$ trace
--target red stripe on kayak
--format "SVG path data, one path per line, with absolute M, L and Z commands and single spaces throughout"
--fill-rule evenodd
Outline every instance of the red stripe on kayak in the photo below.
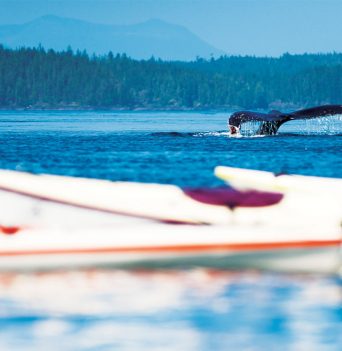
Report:
M 209 251 L 255 251 L 270 250 L 285 249 L 308 248 L 313 248 L 337 246 L 341 245 L 342 241 L 340 240 L 332 240 L 330 241 L 313 241 L 291 242 L 267 243 L 230 244 L 216 244 L 194 245 L 153 246 L 141 247 L 128 247 L 92 248 L 68 249 L 27 250 L 25 251 L 0 251 L 0 256 L 11 256 L 34 255 L 51 255 L 88 254 L 92 254 L 139 253 L 175 253 L 179 252 L 198 253 Z

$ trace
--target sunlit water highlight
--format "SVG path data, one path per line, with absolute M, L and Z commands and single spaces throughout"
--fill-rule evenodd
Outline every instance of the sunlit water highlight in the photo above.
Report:
M 0 274 L 0 350 L 245 350 L 314 350 L 340 351 L 342 328 L 341 279 L 334 277 L 280 275 L 252 272 L 211 271 L 203 269 L 135 272 L 129 271 L 105 271 L 28 274 Z M 335 177 L 342 177 L 342 127 L 339 119 L 332 130 L 314 129 L 303 121 L 284 124 L 276 136 L 259 138 L 252 137 L 230 138 L 226 129 L 228 113 L 108 112 L 0 112 L 0 167 L 42 173 L 49 173 L 116 180 L 171 183 L 183 186 L 211 186 L 223 184 L 213 176 L 214 166 L 225 165 L 273 171 Z

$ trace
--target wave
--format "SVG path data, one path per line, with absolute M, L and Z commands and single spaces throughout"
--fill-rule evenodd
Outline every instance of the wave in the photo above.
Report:
M 329 136 L 340 137 L 342 136 L 342 132 L 335 130 L 313 130 L 303 129 L 301 130 L 288 130 L 280 131 L 276 134 L 271 136 L 266 135 L 262 135 L 250 132 L 249 133 L 230 135 L 229 131 L 217 131 L 195 132 L 156 132 L 150 133 L 151 136 L 156 137 L 173 137 L 177 138 L 206 137 L 222 137 L 236 139 L 264 138 L 265 137 L 316 137 Z
M 154 132 L 150 134 L 151 136 L 164 137 L 213 137 L 219 137 L 223 136 L 225 137 L 229 136 L 229 135 L 228 131 L 208 131 L 204 132 Z
M 189 132 L 154 132 L 150 134 L 151 136 L 164 137 L 190 137 L 195 136 L 193 135 L 197 133 Z

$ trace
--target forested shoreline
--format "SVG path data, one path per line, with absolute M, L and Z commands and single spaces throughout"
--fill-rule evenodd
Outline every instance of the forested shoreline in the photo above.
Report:
M 216 59 L 206 60 L 199 58 L 191 62 L 164 61 L 153 59 L 138 61 L 123 55 L 90 56 L 85 52 L 74 52 L 70 49 L 60 52 L 38 48 L 22 48 L 15 50 L 7 49 L 0 45 L 0 109 L 24 108 L 29 109 L 167 109 L 203 109 L 254 108 L 259 109 L 304 107 L 331 103 L 342 104 L 342 54 L 337 53 L 325 54 L 284 55 L 278 58 L 242 56 L 226 56 Z

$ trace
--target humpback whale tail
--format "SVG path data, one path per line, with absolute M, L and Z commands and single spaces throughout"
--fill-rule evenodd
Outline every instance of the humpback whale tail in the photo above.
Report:
M 263 113 L 247 111 L 243 111 L 237 112 L 231 115 L 228 122 L 229 131 L 231 135 L 238 134 L 242 124 L 249 122 L 259 122 L 260 125 L 256 135 L 272 135 L 276 134 L 281 125 L 292 120 L 298 120 L 309 119 L 342 114 L 342 105 L 325 105 L 321 106 L 300 110 L 289 113 L 283 113 L 279 111 L 271 111 L 268 113 Z

